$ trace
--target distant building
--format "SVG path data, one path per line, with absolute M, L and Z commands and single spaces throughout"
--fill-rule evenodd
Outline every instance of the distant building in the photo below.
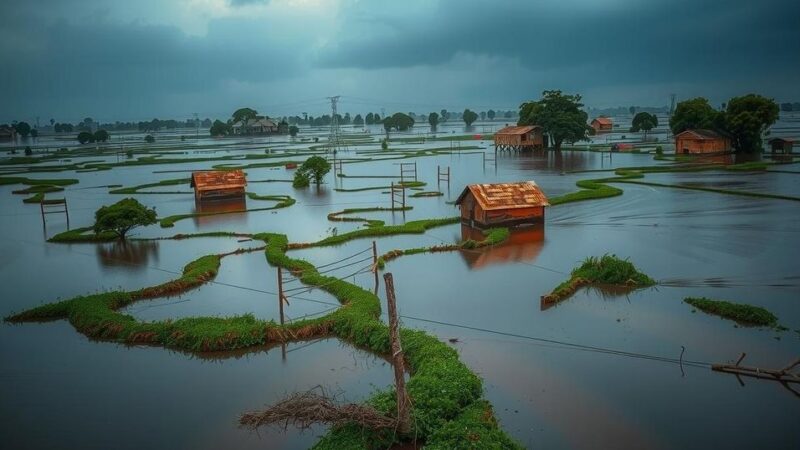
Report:
M 516 150 L 544 148 L 544 140 L 541 126 L 509 126 L 497 131 L 494 135 L 494 140 L 495 150 Z
M 793 148 L 794 140 L 786 138 L 780 138 L 776 137 L 769 140 L 768 143 L 770 145 L 772 153 L 792 153 Z
M 16 137 L 16 131 L 14 127 L 4 125 L 0 127 L 0 141 L 14 141 Z
M 246 122 L 238 121 L 232 125 L 233 133 L 237 135 L 251 135 L 274 134 L 279 132 L 279 126 L 272 120 L 264 117 L 260 117 Z
M 231 170 L 229 171 L 198 171 L 192 173 L 191 182 L 191 187 L 194 188 L 196 201 L 244 196 L 245 192 L 246 180 L 243 170 Z
M 590 125 L 597 133 L 611 131 L 613 127 L 613 123 L 611 118 L 605 117 L 598 117 L 591 121 Z
M 462 222 L 474 227 L 485 228 L 503 225 L 517 225 L 543 223 L 544 219 L 544 208 L 550 205 L 545 195 L 534 181 L 527 181 L 526 182 L 468 185 L 459 196 L 455 203 L 460 206 Z
M 675 142 L 676 154 L 704 154 L 723 153 L 731 151 L 731 140 L 729 136 L 722 133 L 706 129 L 689 129 L 675 135 Z

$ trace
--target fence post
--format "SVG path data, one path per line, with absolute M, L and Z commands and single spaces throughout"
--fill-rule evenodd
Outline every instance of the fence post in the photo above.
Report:
M 408 433 L 410 430 L 410 400 L 405 385 L 405 376 L 403 352 L 400 340 L 399 331 L 399 323 L 397 313 L 396 302 L 392 274 L 387 272 L 384 276 L 386 291 L 388 308 L 391 348 L 396 388 L 398 428 L 401 433 Z
M 278 266 L 277 269 L 278 293 L 279 308 L 280 320 L 280 324 L 284 325 L 285 320 L 284 317 L 283 299 L 284 299 L 283 287 L 282 274 L 282 270 L 280 266 Z

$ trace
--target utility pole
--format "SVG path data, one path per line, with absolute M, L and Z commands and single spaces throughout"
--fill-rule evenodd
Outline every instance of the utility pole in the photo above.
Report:
M 405 383 L 405 376 L 403 352 L 400 340 L 399 329 L 399 325 L 392 274 L 387 272 L 384 276 L 387 298 L 392 359 L 393 363 L 396 388 L 398 428 L 401 434 L 410 432 L 410 399 L 406 390 Z
M 196 128 L 196 138 L 199 138 L 199 127 L 200 125 L 199 116 L 197 112 L 193 113 L 193 116 Z
M 673 114 L 675 109 L 676 94 L 672 93 L 674 94 L 670 94 L 670 105 L 669 114 L 670 118 Z
M 337 153 L 341 145 L 341 139 L 338 120 L 337 105 L 340 96 L 327 97 L 331 102 L 331 122 L 328 143 L 328 149 L 333 151 L 334 155 Z

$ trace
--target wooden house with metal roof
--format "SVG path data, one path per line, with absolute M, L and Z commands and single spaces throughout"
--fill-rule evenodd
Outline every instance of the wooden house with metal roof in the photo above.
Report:
M 243 170 L 230 170 L 228 171 L 197 171 L 192 173 L 191 180 L 191 185 L 194 189 L 196 201 L 243 196 L 245 195 L 246 178 Z
M 731 138 L 727 135 L 713 130 L 703 129 L 689 129 L 675 135 L 675 144 L 676 154 L 704 154 L 725 153 L 731 151 Z
M 459 196 L 455 203 L 460 206 L 462 223 L 475 227 L 486 228 L 497 226 L 511 226 L 540 223 L 544 222 L 545 209 L 549 204 L 547 198 L 535 182 L 531 181 L 524 182 L 487 184 L 476 184 L 468 185 Z
M 769 140 L 768 143 L 770 145 L 772 153 L 783 153 L 787 154 L 792 153 L 794 143 L 793 139 L 777 137 Z
M 612 122 L 611 118 L 605 117 L 597 117 L 591 121 L 590 126 L 594 129 L 596 133 L 604 132 L 608 132 L 612 130 L 613 126 L 613 122 Z
M 5 125 L 0 125 L 0 141 L 14 141 L 16 138 L 16 131 L 14 127 Z
M 500 150 L 513 150 L 517 151 L 525 149 L 535 149 L 544 147 L 544 139 L 541 126 L 509 126 L 497 131 L 494 135 L 494 141 L 495 151 Z

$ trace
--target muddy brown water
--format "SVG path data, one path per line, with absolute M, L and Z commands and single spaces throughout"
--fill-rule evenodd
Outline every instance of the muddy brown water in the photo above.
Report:
M 686 361 L 725 362 L 746 351 L 750 364 L 777 367 L 800 355 L 800 278 L 796 263 L 800 210 L 798 203 L 620 183 L 624 196 L 549 208 L 545 227 L 513 236 L 512 241 L 492 249 L 400 257 L 386 266 L 394 275 L 403 326 L 426 330 L 454 345 L 465 362 L 484 379 L 485 390 L 504 429 L 528 448 L 798 448 L 800 432 L 794 425 L 800 409 L 800 398 L 778 383 L 745 379 L 742 387 L 734 377 L 689 364 L 681 365 L 600 350 L 678 358 L 683 347 Z M 391 368 L 381 359 L 333 339 L 289 344 L 285 361 L 280 347 L 204 357 L 153 347 L 130 347 L 87 340 L 63 320 L 46 324 L 0 325 L 0 430 L 7 448 L 308 448 L 326 428 L 304 433 L 266 429 L 257 434 L 236 427 L 237 415 L 275 401 L 288 392 L 322 386 L 341 390 L 348 400 L 359 401 L 392 383 Z M 149 286 L 174 278 L 186 263 L 202 255 L 260 245 L 228 238 L 61 245 L 46 243 L 44 238 L 66 228 L 63 218 L 52 215 L 43 231 L 37 205 L 24 205 L 9 185 L 0 187 L 0 290 L 0 312 L 4 315 L 50 301 L 103 290 Z M 495 168 L 472 149 L 455 155 L 345 164 L 345 174 L 356 176 L 397 175 L 400 162 L 415 162 L 426 190 L 436 190 L 436 165 L 451 167 L 452 180 L 443 197 L 408 199 L 411 212 L 368 214 L 389 224 L 458 214 L 451 202 L 466 183 L 535 179 L 551 197 L 575 190 L 575 180 L 606 175 L 570 171 L 659 164 L 648 155 L 564 151 L 560 154 L 499 155 Z M 140 238 L 201 231 L 285 232 L 293 242 L 311 241 L 360 227 L 357 223 L 326 221 L 326 213 L 349 207 L 390 206 L 384 191 L 338 192 L 333 189 L 389 185 L 390 178 L 332 178 L 322 190 L 295 191 L 286 183 L 253 183 L 248 188 L 260 194 L 290 194 L 299 202 L 288 209 L 181 220 L 170 230 L 155 226 L 136 231 Z M 132 304 L 124 311 L 142 320 L 252 313 L 263 320 L 278 318 L 275 269 L 267 265 L 262 251 L 224 258 L 217 280 L 183 295 Z M 543 309 L 539 297 L 554 287 L 586 256 L 607 253 L 629 258 L 643 271 L 664 283 L 656 287 L 622 294 L 586 289 L 553 307 Z M 92 173 L 32 174 L 36 177 L 76 177 L 82 182 L 67 189 L 72 226 L 89 225 L 96 207 L 121 199 L 96 186 L 116 184 L 134 185 L 182 176 L 154 171 L 207 169 L 214 163 L 122 168 Z M 649 174 L 645 180 L 797 195 L 800 179 L 794 173 L 717 173 Z M 705 296 L 755 304 L 772 310 L 791 331 L 736 327 L 733 323 L 695 311 L 681 300 L 687 296 Z M 418 235 L 392 236 L 376 240 L 379 251 L 455 242 L 470 232 L 453 224 Z M 290 255 L 322 265 L 369 248 L 371 239 L 359 239 L 340 246 L 291 251 Z M 335 298 L 313 289 L 297 295 L 285 312 L 292 318 L 319 315 L 335 307 Z M 160 216 L 195 211 L 192 194 L 137 195 L 133 196 L 157 209 Z M 249 179 L 291 178 L 289 170 L 248 169 Z M 368 289 L 375 288 L 371 273 L 347 278 Z M 394 145 L 397 150 L 442 147 L 448 143 Z M 346 156 L 359 156 L 374 147 L 354 147 Z M 350 275 L 359 265 L 333 271 L 334 276 Z M 247 199 L 248 208 L 272 205 Z

